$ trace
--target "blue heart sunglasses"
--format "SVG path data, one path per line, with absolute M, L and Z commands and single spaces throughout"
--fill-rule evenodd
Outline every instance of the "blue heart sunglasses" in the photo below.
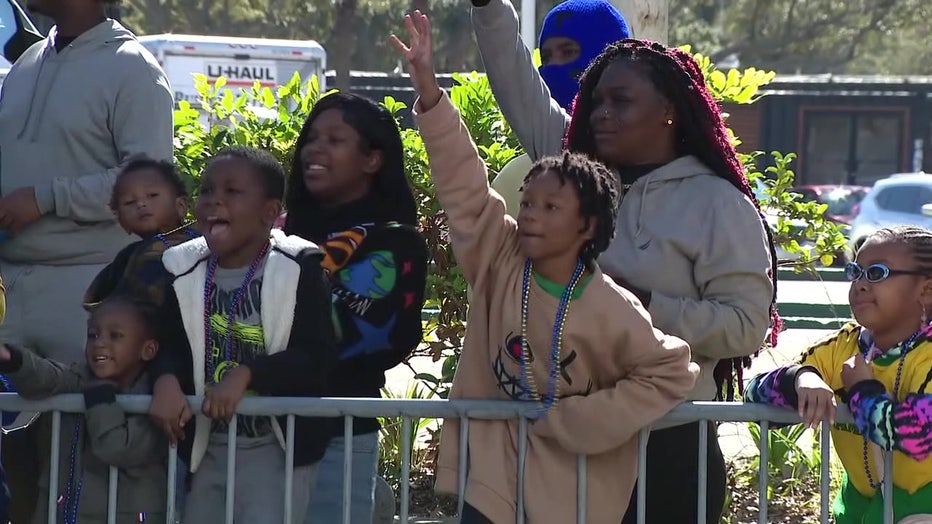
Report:
M 927 275 L 927 272 L 912 270 L 895 270 L 882 263 L 878 263 L 863 267 L 854 262 L 848 262 L 845 266 L 845 276 L 848 281 L 855 282 L 859 280 L 863 277 L 870 283 L 879 283 L 893 276 L 902 275 Z

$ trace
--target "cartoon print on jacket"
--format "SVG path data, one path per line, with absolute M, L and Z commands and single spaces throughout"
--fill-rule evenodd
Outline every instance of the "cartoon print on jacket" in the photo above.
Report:
M 522 347 L 520 335 L 516 335 L 512 332 L 507 335 L 504 345 L 500 346 L 497 355 L 492 364 L 493 369 L 499 389 L 512 400 L 526 400 L 528 392 L 522 383 L 520 372 Z M 560 374 L 562 378 L 569 386 L 573 386 L 574 381 L 568 370 L 578 356 L 575 350 L 571 350 L 560 362 Z M 580 395 L 588 395 L 593 389 L 592 379 L 588 379 L 586 386 L 582 391 L 569 392 L 565 391 L 558 398 Z M 533 349 L 528 344 L 528 362 L 533 362 L 535 358 Z M 513 372 L 509 371 L 509 367 L 516 370 Z

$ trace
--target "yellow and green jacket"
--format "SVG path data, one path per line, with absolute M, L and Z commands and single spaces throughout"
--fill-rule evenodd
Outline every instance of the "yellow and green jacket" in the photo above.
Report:
M 861 495 L 871 496 L 875 493 L 868 478 L 866 467 L 871 467 L 871 477 L 876 480 L 882 477 L 881 472 L 874 470 L 874 464 L 864 465 L 864 437 L 887 451 L 894 450 L 893 484 L 911 494 L 932 482 L 932 392 L 929 387 L 932 376 L 932 325 L 927 326 L 899 345 L 876 356 L 869 362 L 875 379 L 859 382 L 847 392 L 842 384 L 841 372 L 844 361 L 859 353 L 866 354 L 876 350 L 870 332 L 859 325 L 850 324 L 807 349 L 796 364 L 781 367 L 753 378 L 746 389 L 745 401 L 796 409 L 798 400 L 795 385 L 797 375 L 804 371 L 815 371 L 834 390 L 839 401 L 846 402 L 854 418 L 854 424 L 835 424 L 831 430 L 833 442 L 850 481 Z M 901 359 L 903 359 L 899 388 L 893 396 Z

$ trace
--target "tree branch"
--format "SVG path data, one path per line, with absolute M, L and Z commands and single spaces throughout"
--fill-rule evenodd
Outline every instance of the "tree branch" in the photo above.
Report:
M 754 54 L 766 51 L 773 53 L 782 53 L 788 47 L 823 35 L 827 30 L 831 30 L 837 27 L 845 27 L 845 22 L 848 17 L 847 12 L 816 21 L 806 26 L 798 27 L 796 34 L 782 34 L 773 37 L 761 39 L 752 39 L 746 38 L 731 45 L 726 46 L 721 49 L 710 54 L 712 61 L 720 60 L 732 54 Z

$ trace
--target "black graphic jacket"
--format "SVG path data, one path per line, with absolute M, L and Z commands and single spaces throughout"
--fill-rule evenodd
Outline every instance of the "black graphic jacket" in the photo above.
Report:
M 325 253 L 322 264 L 330 279 L 340 355 L 337 375 L 348 380 L 331 381 L 332 396 L 378 398 L 385 383 L 385 372 L 401 363 L 415 350 L 422 340 L 422 320 L 427 270 L 428 252 L 425 240 L 415 227 L 391 221 L 391 210 L 386 210 L 373 197 L 363 199 L 331 210 L 306 227 L 302 224 L 285 228 L 290 233 L 315 241 Z M 354 434 L 361 434 L 378 430 L 380 424 L 374 419 L 355 419 Z M 343 435 L 343 426 L 341 418 L 333 429 L 335 435 Z

